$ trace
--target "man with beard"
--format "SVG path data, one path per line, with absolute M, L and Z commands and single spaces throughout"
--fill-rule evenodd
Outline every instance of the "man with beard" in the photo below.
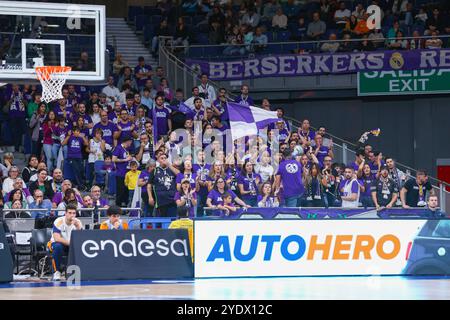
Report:
M 341 196 L 342 202 L 342 208 L 357 208 L 359 203 L 360 189 L 359 184 L 355 176 L 353 168 L 347 167 L 344 172 L 344 180 L 340 181 L 339 188 Z
M 371 187 L 371 191 L 372 199 L 378 211 L 383 207 L 388 208 L 392 208 L 396 202 L 398 197 L 398 188 L 394 180 L 389 177 L 389 170 L 387 166 L 383 166 L 380 170 L 380 177 L 374 181 Z
M 147 186 L 147 193 L 149 197 L 149 205 L 156 207 L 156 216 L 161 217 L 176 217 L 177 213 L 177 207 L 175 203 L 174 198 L 176 191 L 176 176 L 179 172 L 168 160 L 166 154 L 160 150 L 155 154 L 156 155 L 159 166 L 154 169 L 149 178 L 149 182 Z M 153 198 L 153 191 L 155 195 Z

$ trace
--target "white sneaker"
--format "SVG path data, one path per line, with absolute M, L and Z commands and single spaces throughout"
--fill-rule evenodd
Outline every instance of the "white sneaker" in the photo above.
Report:
M 60 281 L 61 279 L 61 273 L 58 271 L 56 271 L 53 275 L 52 281 Z

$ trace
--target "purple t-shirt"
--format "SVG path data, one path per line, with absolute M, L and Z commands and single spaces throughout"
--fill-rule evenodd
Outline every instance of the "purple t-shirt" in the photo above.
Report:
M 147 185 L 149 181 L 150 175 L 150 173 L 146 170 L 143 171 L 142 170 L 138 178 L 139 179 L 143 179 L 145 183 L 145 185 L 141 188 L 141 192 L 143 193 L 147 193 Z
M 179 173 L 176 177 L 176 182 L 177 184 L 181 184 L 181 181 L 185 179 L 189 179 L 190 183 L 191 189 L 195 189 L 196 185 L 196 177 L 197 177 L 196 173 L 189 174 Z
M 24 105 L 25 100 L 23 96 L 20 92 L 18 93 L 14 93 L 14 91 L 11 95 L 12 102 L 10 106 L 9 112 L 9 116 L 12 118 L 25 118 L 26 115 L 25 104 Z
M 67 135 L 69 130 L 69 129 L 66 125 L 64 128 L 60 128 L 59 126 L 55 128 L 54 128 L 53 132 L 55 137 L 60 137 L 61 140 L 57 139 L 53 139 L 53 143 L 56 144 L 60 145 L 61 143 L 61 141 L 63 141 Z
M 133 123 L 130 121 L 124 123 L 121 121 L 119 121 L 117 125 L 118 131 L 119 129 L 119 125 L 122 129 L 122 131 L 119 138 L 119 142 L 125 137 L 132 137 L 132 129 Z
M 238 184 L 242 184 L 243 186 L 244 191 L 250 191 L 252 187 L 255 193 L 254 195 L 249 194 L 243 195 L 241 196 L 243 201 L 252 200 L 257 198 L 258 190 L 257 184 L 256 181 L 257 177 L 261 182 L 261 178 L 259 174 L 246 175 L 240 174 L 237 178 L 237 180 Z
M 114 150 L 112 154 L 112 155 L 117 157 L 120 161 L 127 158 L 129 154 L 127 150 L 126 151 L 122 145 L 123 144 L 118 144 L 116 148 Z M 127 170 L 128 162 L 122 162 L 118 163 L 115 163 L 116 169 L 116 176 L 123 177 L 125 177 Z
M 114 123 L 110 122 L 109 121 L 107 125 L 104 125 L 100 122 L 93 126 L 93 136 L 96 129 L 99 128 L 103 131 L 103 138 L 107 144 L 111 145 L 112 147 L 113 143 L 113 133 L 117 131 L 117 127 Z
M 279 141 L 283 141 L 283 142 L 287 139 L 289 135 L 289 131 L 285 128 L 279 131 L 279 135 L 278 137 Z
M 229 119 L 228 111 L 227 108 L 226 103 L 222 103 L 222 101 L 218 99 L 216 99 L 213 103 L 214 106 L 220 111 L 221 115 L 221 121 L 224 122 L 228 121 Z
M 241 95 L 237 97 L 235 101 L 237 103 L 244 106 L 254 106 L 254 102 L 252 98 L 249 96 L 248 96 L 245 98 Z
M 211 167 L 211 165 L 210 164 L 206 164 L 202 166 L 199 164 L 194 164 L 193 167 L 192 171 L 199 177 L 199 181 L 205 182 L 208 181 L 208 177 Z M 207 186 L 201 186 L 200 189 L 199 194 L 206 195 L 208 191 L 207 190 Z
M 54 203 L 57 205 L 62 202 L 64 195 L 62 192 L 58 192 L 54 194 L 52 201 Z M 83 202 L 81 197 L 77 194 L 75 196 L 78 202 L 81 203 Z
M 355 172 L 357 172 L 359 168 L 359 166 L 356 162 L 352 162 L 352 163 L 348 165 L 348 166 L 353 168 Z
M 64 116 L 64 112 L 61 108 L 60 105 L 57 105 L 54 109 L 55 114 L 60 117 L 62 117 Z M 65 110 L 66 112 L 66 120 L 71 119 L 72 113 L 73 113 L 73 109 L 66 106 Z
M 75 123 L 77 123 L 78 118 L 81 117 L 83 118 L 85 126 L 91 123 L 93 123 L 91 116 L 87 114 L 83 114 L 75 113 L 73 115 L 72 113 L 71 121 Z
M 374 175 L 376 175 L 378 171 L 379 166 L 378 165 L 377 163 L 370 162 L 368 163 L 371 169 L 371 173 Z M 382 167 L 386 164 L 385 163 L 382 159 L 381 161 L 381 165 Z
M 107 199 L 101 198 L 97 201 L 99 201 L 98 207 L 102 208 L 108 206 L 109 206 L 109 201 Z M 95 206 L 96 204 L 94 201 L 93 205 Z
M 268 196 L 266 199 L 264 208 L 265 207 L 274 207 L 275 200 L 277 200 L 276 198 L 272 196 Z M 258 195 L 257 200 L 258 204 L 262 201 L 263 197 L 263 195 Z
M 317 157 L 320 166 L 323 167 L 323 163 L 324 159 L 328 154 L 329 152 L 329 148 L 325 146 L 322 145 L 319 149 L 319 150 L 316 157 Z
M 342 180 L 339 185 L 339 190 L 341 190 L 347 185 L 350 183 L 352 183 L 351 187 L 351 194 L 356 193 L 358 193 L 359 185 L 358 181 L 356 180 L 355 180 L 352 182 L 351 181 L 353 180 L 348 180 L 344 179 L 346 180 Z M 341 195 L 346 197 L 351 195 L 349 193 L 341 191 Z
M 152 67 L 149 65 L 145 64 L 144 66 L 137 65 L 134 69 L 134 74 L 136 75 L 139 73 L 147 73 L 147 72 L 152 70 Z M 144 77 L 140 79 L 136 78 L 138 86 L 141 87 L 145 85 L 145 84 L 148 79 L 147 77 Z
M 192 120 L 197 121 L 203 121 L 205 118 L 205 113 L 204 109 L 202 109 L 198 110 L 194 108 L 194 113 L 192 115 Z
M 295 160 L 284 160 L 280 165 L 277 174 L 281 176 L 281 180 L 283 187 L 283 194 L 284 198 L 288 198 L 296 196 L 301 196 L 304 192 L 304 186 L 302 180 L 302 171 L 303 171 L 301 163 Z
M 289 131 L 290 131 L 290 127 L 289 122 L 283 119 L 284 118 L 278 118 L 284 121 L 284 128 L 285 128 Z M 276 124 L 275 122 L 268 125 L 268 130 L 271 131 L 269 130 L 274 130 L 276 128 Z
M 207 197 L 207 198 L 211 199 L 211 204 L 216 206 L 217 205 L 223 205 L 223 200 L 222 196 L 223 194 L 218 191 L 213 189 L 213 190 L 210 191 Z M 227 192 L 231 195 L 232 199 L 233 202 L 237 196 L 236 195 L 233 191 L 229 190 L 225 192 Z
M 167 135 L 169 130 L 168 124 L 168 120 L 170 117 L 170 110 L 164 106 L 161 110 L 160 108 L 155 106 L 154 110 L 156 119 L 157 132 L 158 136 L 165 135 Z
M 132 108 L 128 108 L 128 107 L 126 104 L 123 109 L 123 110 L 127 111 L 130 116 L 134 116 L 136 115 L 137 107 L 134 103 L 131 107 Z
M 194 217 L 195 215 L 195 208 L 191 202 L 188 205 L 186 202 L 188 209 L 189 207 L 189 215 L 190 217 Z M 174 197 L 174 201 L 181 200 L 181 196 L 180 192 L 176 192 Z M 194 193 L 192 193 L 192 198 L 195 200 L 197 200 L 197 195 L 194 191 Z
M 82 151 L 83 145 L 84 143 L 82 138 L 80 137 L 71 136 L 68 141 L 68 151 L 67 155 L 68 159 L 82 159 Z
M 368 177 L 363 176 L 361 179 L 358 179 L 359 184 L 365 187 L 365 191 L 360 193 L 362 196 L 366 196 L 370 197 L 371 195 L 371 189 L 372 183 L 376 180 L 373 174 Z
M 303 130 L 299 129 L 299 132 L 298 130 L 299 135 L 312 141 L 313 139 L 314 141 L 315 135 L 316 135 L 314 131 L 310 129 L 309 132 L 303 132 Z

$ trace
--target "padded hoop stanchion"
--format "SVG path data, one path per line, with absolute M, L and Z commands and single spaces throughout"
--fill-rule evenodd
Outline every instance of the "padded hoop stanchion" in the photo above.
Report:
M 71 70 L 71 67 L 65 66 L 44 66 L 35 68 L 37 76 L 43 88 L 42 96 L 42 100 L 48 103 L 53 101 L 59 99 L 63 98 L 62 93 L 62 88 L 66 81 L 68 75 Z

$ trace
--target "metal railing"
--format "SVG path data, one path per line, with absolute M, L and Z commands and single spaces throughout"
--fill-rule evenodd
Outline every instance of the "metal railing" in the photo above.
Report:
M 38 208 L 34 209 L 16 209 L 4 208 L 2 213 L 3 215 L 3 219 L 24 219 L 19 217 L 13 218 L 6 218 L 6 215 L 11 212 L 23 212 L 27 213 L 36 212 L 40 213 L 45 216 L 51 215 L 56 217 L 65 215 L 63 214 L 58 214 L 65 211 L 65 209 L 60 209 L 56 208 L 48 209 L 44 208 L 42 209 Z M 87 218 L 91 219 L 92 223 L 93 224 L 101 220 L 102 216 L 101 217 L 102 212 L 105 212 L 109 209 L 105 208 L 78 208 L 76 212 L 90 212 L 92 213 L 90 217 L 81 217 L 83 218 Z M 140 208 L 120 208 L 125 212 L 137 211 L 139 215 L 135 217 L 130 215 L 130 218 L 140 218 L 143 210 Z M 29 219 L 34 219 L 36 218 L 31 218 L 31 214 Z
M 187 65 L 178 57 L 173 52 L 173 47 L 171 41 L 173 37 L 160 37 L 159 54 L 159 64 L 164 67 L 166 71 L 167 77 L 172 88 L 182 88 L 185 94 L 191 92 L 192 87 L 197 86 L 199 82 L 200 71 L 194 69 Z M 327 131 L 328 136 L 333 138 L 333 142 L 335 154 L 335 162 L 348 164 L 354 161 L 357 145 L 354 143 L 338 137 Z M 439 198 L 440 205 L 444 212 L 446 208 L 450 208 L 450 193 L 446 189 L 450 184 L 429 175 L 429 180 L 433 186 L 433 189 Z M 396 162 L 397 167 L 404 172 L 410 172 L 410 177 L 415 177 L 417 170 L 397 161 Z M 289 117 L 284 117 L 291 123 L 291 129 L 297 131 L 301 124 L 299 120 Z M 222 86 L 216 82 L 209 79 L 209 84 L 218 89 Z M 228 89 L 228 97 L 231 98 L 237 97 Z M 311 127 L 314 131 L 317 128 Z M 448 34 L 445 38 L 450 38 Z

